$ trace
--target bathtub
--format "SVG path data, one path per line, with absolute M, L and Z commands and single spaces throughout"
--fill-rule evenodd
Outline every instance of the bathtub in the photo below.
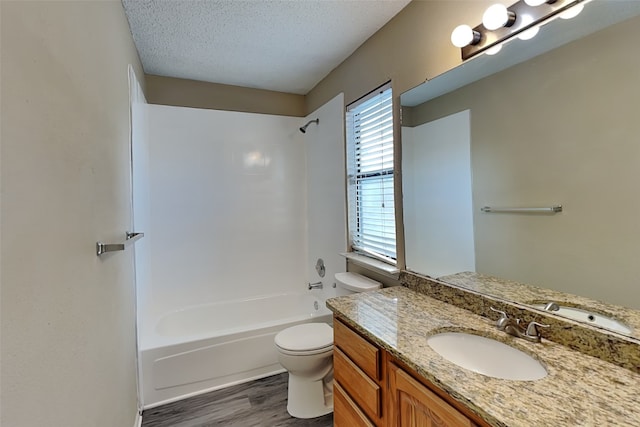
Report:
M 152 328 L 142 335 L 140 342 L 140 371 L 143 407 L 147 409 L 194 395 L 283 372 L 274 344 L 274 337 L 279 331 L 297 324 L 309 322 L 322 322 L 331 323 L 332 317 L 318 291 L 297 294 L 282 294 L 263 296 L 249 299 L 194 306 L 168 313 L 160 317 Z

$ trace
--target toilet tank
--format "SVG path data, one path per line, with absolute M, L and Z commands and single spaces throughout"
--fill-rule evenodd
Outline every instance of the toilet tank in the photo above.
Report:
M 336 281 L 336 295 L 339 296 L 347 295 L 362 292 L 366 292 L 382 288 L 382 284 L 381 283 L 357 273 L 349 272 L 343 272 L 339 273 L 336 273 L 334 277 Z

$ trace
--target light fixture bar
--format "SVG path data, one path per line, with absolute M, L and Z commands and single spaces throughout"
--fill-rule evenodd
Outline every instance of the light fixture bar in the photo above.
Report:
M 479 42 L 461 48 L 462 59 L 465 60 L 483 52 L 490 48 L 531 28 L 541 24 L 554 16 L 559 14 L 586 0 L 556 0 L 551 3 L 546 2 L 537 6 L 530 6 L 524 0 L 520 0 L 506 9 L 515 14 L 515 20 L 512 25 L 499 28 L 495 30 L 489 30 L 481 24 L 472 29 L 480 34 Z M 522 16 L 530 15 L 531 19 L 523 20 Z

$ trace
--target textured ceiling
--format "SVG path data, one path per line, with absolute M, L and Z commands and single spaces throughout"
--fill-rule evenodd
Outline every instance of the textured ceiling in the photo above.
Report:
M 151 74 L 293 93 L 306 94 L 321 80 L 360 46 L 365 41 L 408 4 L 409 0 L 123 0 L 124 7 L 145 72 Z

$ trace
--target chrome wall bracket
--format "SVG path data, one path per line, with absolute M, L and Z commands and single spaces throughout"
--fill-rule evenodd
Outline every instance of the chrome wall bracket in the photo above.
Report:
M 124 243 L 115 243 L 117 244 L 109 243 L 96 242 L 96 255 L 100 256 L 105 253 L 110 252 L 117 251 L 121 251 L 131 244 L 143 237 L 144 237 L 144 233 L 126 232 L 125 239 Z

